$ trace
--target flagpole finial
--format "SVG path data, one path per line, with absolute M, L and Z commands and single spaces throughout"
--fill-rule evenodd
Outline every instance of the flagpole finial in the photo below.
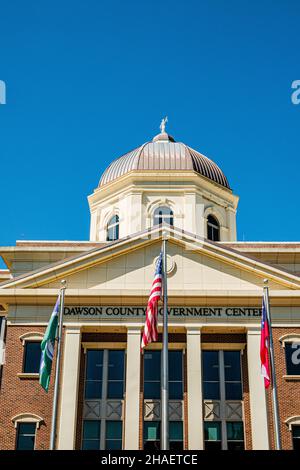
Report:
M 61 288 L 64 289 L 66 288 L 66 280 L 62 280 L 61 283 Z
M 168 231 L 164 229 L 162 232 L 162 238 L 163 240 L 167 240 L 168 238 Z
M 268 286 L 268 279 L 266 278 L 265 277 L 264 281 L 263 281 L 265 286 Z

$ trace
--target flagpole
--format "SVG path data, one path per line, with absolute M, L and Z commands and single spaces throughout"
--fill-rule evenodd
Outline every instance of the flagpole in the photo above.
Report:
M 269 343 L 270 359 L 271 371 L 272 391 L 273 411 L 274 415 L 274 419 L 275 439 L 276 450 L 281 450 L 281 441 L 280 422 L 278 402 L 277 387 L 276 375 L 275 368 L 274 351 L 272 329 L 271 317 L 269 299 L 269 294 L 268 279 L 264 279 L 264 297 L 266 309 L 266 314 L 268 323 L 269 335 Z
M 58 404 L 59 386 L 61 355 L 62 338 L 63 320 L 64 300 L 66 285 L 66 281 L 62 279 L 61 283 L 60 294 L 60 307 L 59 311 L 57 345 L 56 366 L 55 377 L 54 392 L 53 401 L 52 416 L 51 427 L 50 446 L 50 450 L 55 450 L 56 431 L 57 425 L 57 412 Z
M 169 425 L 168 408 L 169 394 L 168 351 L 168 305 L 167 282 L 167 238 L 166 233 L 163 233 L 163 337 L 162 360 L 162 366 L 161 381 L 162 385 L 161 392 L 161 433 L 162 437 L 161 442 L 161 450 L 169 450 Z

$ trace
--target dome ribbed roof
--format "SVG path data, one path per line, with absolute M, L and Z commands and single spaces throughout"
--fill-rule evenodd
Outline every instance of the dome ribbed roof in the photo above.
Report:
M 172 137 L 166 133 L 162 133 L 153 138 L 153 142 L 148 142 L 118 158 L 112 162 L 104 172 L 98 186 L 102 186 L 113 181 L 131 171 L 145 171 L 150 170 L 154 171 L 167 170 L 194 171 L 216 183 L 226 188 L 230 189 L 228 181 L 226 177 L 217 164 L 202 154 L 182 143 L 174 141 Z

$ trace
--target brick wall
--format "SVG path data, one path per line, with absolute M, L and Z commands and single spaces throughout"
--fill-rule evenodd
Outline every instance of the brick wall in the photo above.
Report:
M 21 334 L 32 332 L 39 332 L 44 333 L 45 327 L 27 326 L 9 326 L 7 329 L 6 344 L 6 363 L 3 368 L 2 382 L 0 392 L 0 450 L 11 450 L 15 448 L 16 442 L 16 430 L 12 422 L 12 418 L 20 413 L 32 413 L 37 415 L 44 419 L 36 433 L 35 448 L 40 450 L 49 448 L 51 421 L 51 415 L 53 395 L 53 382 L 54 368 L 52 371 L 51 381 L 48 393 L 45 392 L 39 384 L 38 379 L 20 379 L 16 374 L 22 372 L 24 348 L 20 339 Z

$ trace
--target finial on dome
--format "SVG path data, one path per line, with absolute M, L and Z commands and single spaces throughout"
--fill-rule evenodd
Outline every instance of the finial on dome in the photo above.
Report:
M 166 123 L 168 122 L 168 118 L 167 116 L 161 120 L 160 129 L 162 134 L 166 132 L 165 131 Z

